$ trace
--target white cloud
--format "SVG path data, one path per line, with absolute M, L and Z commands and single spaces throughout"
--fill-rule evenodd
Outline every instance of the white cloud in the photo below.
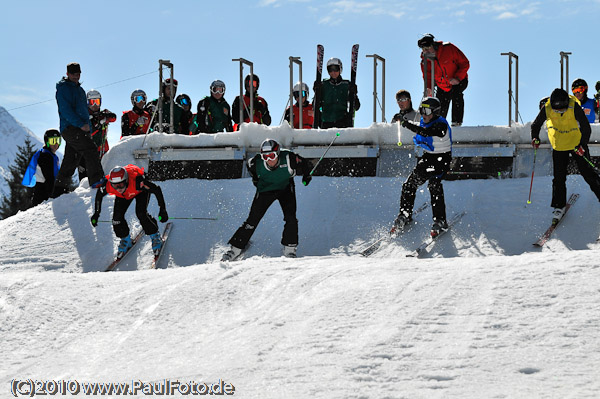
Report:
M 511 12 L 505 11 L 507 12 L 502 12 L 501 14 L 496 17 L 496 19 L 500 20 L 507 19 L 517 18 L 517 15 Z

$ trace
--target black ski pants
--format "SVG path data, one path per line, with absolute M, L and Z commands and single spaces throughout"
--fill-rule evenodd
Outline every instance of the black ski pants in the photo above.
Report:
M 468 85 L 468 80 L 466 77 L 457 85 L 452 86 L 451 90 L 447 92 L 438 87 L 436 91 L 436 95 L 441 104 L 441 115 L 446 119 L 450 106 L 450 102 L 452 102 L 452 123 L 463 123 L 464 111 L 464 97 L 463 93 Z
M 552 154 L 553 162 L 553 173 L 552 196 L 551 207 L 556 208 L 562 208 L 566 206 L 567 198 L 566 180 L 567 176 L 570 157 L 573 157 L 577 165 L 579 172 L 599 200 L 600 202 L 600 178 L 591 166 L 586 161 L 583 157 L 577 155 L 572 151 L 559 151 L 553 150 Z M 589 152 L 587 146 L 583 146 L 585 150 L 584 156 L 588 157 Z
M 417 162 L 415 168 L 403 185 L 400 204 L 400 212 L 407 216 L 411 216 L 413 211 L 416 194 L 417 189 L 426 182 L 428 182 L 428 188 L 430 192 L 433 220 L 442 222 L 446 222 L 446 212 L 443 186 L 441 180 L 445 173 L 449 170 L 452 157 L 450 152 L 439 154 L 425 153 Z
M 73 126 L 68 126 L 61 134 L 66 143 L 65 151 L 63 161 L 55 181 L 54 193 L 59 195 L 63 193 L 69 185 L 76 168 L 79 166 L 82 157 L 85 161 L 90 185 L 99 181 L 104 177 L 104 174 L 98 153 L 97 147 L 93 141 L 89 133 Z
M 275 200 L 278 200 L 282 210 L 285 222 L 282 237 L 281 244 L 286 245 L 298 245 L 298 222 L 296 216 L 296 211 L 297 207 L 294 184 L 290 184 L 283 190 L 264 192 L 260 193 L 257 191 L 252 203 L 248 218 L 229 240 L 229 244 L 237 248 L 244 249 L 248 243 L 261 219 Z
M 133 200 L 135 199 L 136 203 L 136 215 L 140 222 L 145 233 L 148 235 L 158 232 L 158 225 L 156 220 L 152 216 L 148 214 L 147 209 L 151 193 L 143 191 L 132 199 L 127 199 L 120 197 L 115 197 L 112 223 L 115 234 L 118 238 L 122 238 L 126 237 L 130 234 L 130 230 L 125 218 L 126 212 Z

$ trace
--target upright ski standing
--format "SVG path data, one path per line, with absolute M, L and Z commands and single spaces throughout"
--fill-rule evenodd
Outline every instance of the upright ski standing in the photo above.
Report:
M 351 92 L 349 96 L 350 100 L 349 101 L 349 113 L 351 121 L 350 127 L 354 127 L 354 121 L 355 113 L 354 109 L 355 105 L 355 99 L 356 97 L 354 91 L 356 87 L 356 76 L 358 57 L 359 44 L 354 44 L 352 48 L 351 61 L 351 79 L 350 88 Z
M 318 104 L 320 103 L 321 91 L 322 71 L 323 67 L 324 49 L 323 45 L 319 44 L 317 46 L 317 57 L 316 76 L 315 85 L 313 89 L 315 93 L 313 102 L 314 106 L 314 117 L 313 128 L 319 128 L 321 124 L 321 110 Z

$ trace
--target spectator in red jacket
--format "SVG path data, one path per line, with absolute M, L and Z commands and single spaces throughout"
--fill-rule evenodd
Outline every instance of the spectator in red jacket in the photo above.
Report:
M 463 122 L 464 110 L 464 100 L 463 93 L 468 84 L 468 77 L 467 72 L 470 66 L 469 61 L 460 49 L 451 43 L 438 41 L 434 41 L 434 36 L 431 34 L 427 34 L 418 40 L 418 46 L 422 49 L 421 60 L 421 68 L 425 77 L 424 61 L 427 59 L 434 59 L 434 72 L 435 88 L 431 87 L 431 62 L 426 62 L 426 69 L 428 78 L 426 83 L 427 91 L 427 96 L 435 96 L 441 101 L 441 115 L 446 118 L 452 100 L 452 126 L 461 126 Z

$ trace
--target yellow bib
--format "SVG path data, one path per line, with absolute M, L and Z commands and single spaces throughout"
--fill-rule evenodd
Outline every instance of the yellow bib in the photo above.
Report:
M 579 125 L 574 114 L 574 106 L 576 99 L 574 96 L 570 96 L 569 105 L 567 111 L 561 114 L 555 111 L 551 108 L 550 101 L 546 103 L 545 107 L 547 118 L 547 125 L 549 140 L 554 150 L 559 151 L 567 151 L 572 150 L 580 143 L 581 137 L 581 133 L 579 129 Z

